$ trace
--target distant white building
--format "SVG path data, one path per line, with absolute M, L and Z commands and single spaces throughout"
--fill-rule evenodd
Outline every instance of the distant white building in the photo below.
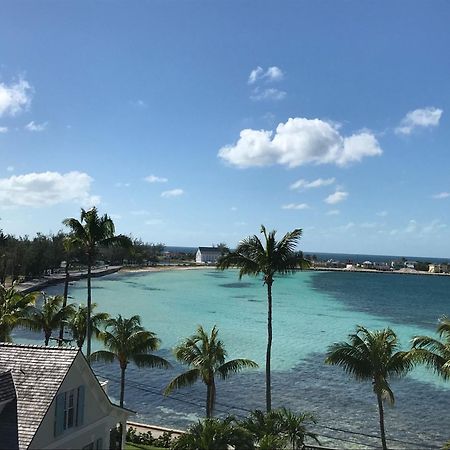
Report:
M 430 264 L 429 267 L 428 271 L 431 273 L 448 273 L 448 265 L 446 264 Z
M 201 264 L 215 264 L 218 260 L 222 254 L 222 249 L 217 247 L 198 247 L 196 254 L 196 263 Z

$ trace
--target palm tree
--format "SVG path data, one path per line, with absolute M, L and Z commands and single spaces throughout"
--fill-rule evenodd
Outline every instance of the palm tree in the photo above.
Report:
M 74 312 L 74 308 L 73 303 L 62 307 L 63 301 L 63 296 L 46 296 L 44 293 L 44 302 L 41 308 L 34 307 L 30 315 L 26 320 L 26 324 L 31 330 L 44 332 L 44 337 L 45 345 L 47 346 L 51 337 L 53 330 L 59 329 L 62 323 L 70 319 L 71 316 Z
M 444 316 L 439 319 L 439 324 L 437 328 L 437 332 L 441 340 L 426 336 L 415 336 L 412 341 L 412 349 L 411 354 L 415 362 L 418 362 L 424 364 L 436 372 L 445 380 L 450 379 L 450 319 Z
M 90 361 L 101 361 L 111 363 L 118 360 L 121 371 L 120 406 L 122 407 L 124 403 L 125 385 L 125 371 L 130 361 L 134 362 L 138 367 L 148 367 L 169 368 L 170 364 L 163 358 L 149 353 L 158 349 L 160 342 L 155 333 L 146 330 L 141 326 L 140 317 L 136 315 L 127 319 L 118 314 L 117 318 L 111 318 L 106 321 L 106 330 L 99 334 L 99 338 L 103 343 L 107 350 L 102 350 L 92 353 L 90 357 Z
M 361 326 L 357 326 L 355 334 L 349 334 L 349 342 L 341 342 L 330 345 L 325 362 L 329 364 L 341 366 L 346 372 L 352 375 L 358 380 L 371 380 L 374 392 L 377 398 L 382 446 L 383 450 L 387 449 L 384 421 L 383 399 L 387 399 L 393 405 L 395 399 L 389 383 L 389 378 L 402 376 L 412 369 L 413 362 L 409 352 L 397 351 L 399 345 L 397 336 L 391 328 L 371 331 Z
M 70 259 L 73 248 L 72 240 L 66 236 L 63 240 L 63 245 L 66 256 L 65 267 L 65 275 L 63 297 L 63 308 L 67 305 L 70 276 L 69 270 L 70 266 Z M 64 323 L 61 323 L 59 334 L 59 338 L 58 342 L 61 347 L 64 340 Z
M 91 341 L 92 331 L 90 325 L 90 317 L 92 305 L 91 290 L 91 272 L 99 246 L 110 246 L 114 245 L 125 246 L 131 246 L 131 240 L 127 237 L 123 235 L 119 235 L 115 236 L 115 228 L 112 220 L 108 215 L 99 216 L 97 209 L 95 207 L 89 210 L 81 209 L 81 215 L 80 220 L 73 218 L 67 218 L 62 223 L 71 229 L 70 239 L 73 246 L 83 250 L 87 258 L 88 273 L 87 274 L 87 306 L 88 310 L 87 319 L 87 358 L 91 353 Z
M 209 418 L 199 422 L 189 428 L 187 432 L 182 434 L 173 444 L 171 448 L 174 450 L 223 450 L 231 447 L 242 450 L 252 450 L 255 448 L 251 434 L 236 424 L 234 418 L 230 416 L 222 420 L 213 418 Z
M 7 289 L 2 285 L 0 285 L 0 342 L 11 342 L 11 331 L 17 326 L 25 324 L 25 320 L 33 309 L 37 293 L 22 294 L 13 287 Z
M 174 353 L 177 359 L 183 363 L 189 365 L 190 370 L 174 378 L 165 389 L 165 395 L 169 395 L 173 390 L 186 386 L 190 386 L 200 379 L 207 387 L 206 410 L 206 417 L 211 418 L 214 410 L 216 393 L 215 378 L 217 374 L 221 379 L 226 379 L 231 375 L 240 371 L 245 368 L 257 368 L 258 366 L 255 362 L 248 359 L 236 359 L 225 362 L 227 354 L 222 341 L 218 339 L 218 329 L 214 325 L 209 336 L 202 326 L 198 326 L 196 333 L 185 340 L 185 341 L 175 348 Z
M 86 331 L 88 308 L 84 305 L 79 305 L 72 316 L 68 324 L 68 325 L 72 332 L 73 339 L 76 341 L 77 345 L 80 349 L 83 347 L 86 337 Z M 100 327 L 103 324 L 109 319 L 109 314 L 100 312 L 96 313 L 93 312 L 97 305 L 96 303 L 91 303 L 91 312 L 90 321 L 93 334 L 98 338 L 101 332 Z
M 271 397 L 271 359 L 272 337 L 272 287 L 275 275 L 293 273 L 296 269 L 301 268 L 309 267 L 309 263 L 303 259 L 303 254 L 300 252 L 296 252 L 296 247 L 301 237 L 302 233 L 302 229 L 296 229 L 291 232 L 286 233 L 282 239 L 278 242 L 275 238 L 276 231 L 267 232 L 262 224 L 261 231 L 264 237 L 264 245 L 257 235 L 248 237 L 240 242 L 236 250 L 232 252 L 226 252 L 219 260 L 217 264 L 218 269 L 224 270 L 234 266 L 240 268 L 239 279 L 246 275 L 256 276 L 262 273 L 264 282 L 267 287 L 268 309 L 267 334 L 268 334 L 266 357 L 266 409 L 268 413 L 271 409 L 272 404 Z
M 309 413 L 296 414 L 290 410 L 283 407 L 279 412 L 280 419 L 283 432 L 292 446 L 292 450 L 302 449 L 305 443 L 305 439 L 308 438 L 315 440 L 320 446 L 320 443 L 316 434 L 308 430 L 307 426 L 316 423 L 315 417 Z

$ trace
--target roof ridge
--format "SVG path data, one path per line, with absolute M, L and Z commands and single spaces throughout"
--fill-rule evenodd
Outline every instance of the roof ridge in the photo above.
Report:
M 34 348 L 50 350 L 54 350 L 75 351 L 79 352 L 79 348 L 74 346 L 67 346 L 63 347 L 55 346 L 48 346 L 36 344 L 24 344 L 14 343 L 4 342 L 0 342 L 0 347 L 7 347 L 28 348 Z

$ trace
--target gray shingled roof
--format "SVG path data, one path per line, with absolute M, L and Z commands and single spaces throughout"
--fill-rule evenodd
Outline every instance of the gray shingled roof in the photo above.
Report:
M 76 356 L 79 350 L 75 348 L 49 347 L 0 343 L 0 372 L 11 371 L 17 395 L 17 416 L 19 449 L 27 449 Z
M 198 247 L 198 249 L 202 252 L 208 252 L 221 253 L 222 251 L 222 249 L 218 247 Z

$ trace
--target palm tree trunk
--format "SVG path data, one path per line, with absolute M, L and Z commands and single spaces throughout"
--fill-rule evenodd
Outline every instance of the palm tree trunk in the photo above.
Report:
M 65 274 L 65 280 L 63 298 L 63 302 L 62 307 L 65 308 L 67 304 L 68 295 L 69 277 L 69 266 L 68 261 L 66 261 Z M 64 335 L 64 325 L 62 322 L 60 327 L 59 334 L 59 338 L 58 345 L 62 347 Z
M 271 411 L 271 358 L 272 336 L 272 282 L 270 279 L 267 283 L 268 305 L 268 335 L 266 357 L 266 411 L 269 412 Z
M 86 327 L 87 349 L 86 354 L 88 361 L 91 353 L 91 337 L 92 333 L 91 326 L 91 308 L 92 304 L 91 293 L 91 278 L 92 258 L 90 254 L 88 257 L 88 262 L 87 285 L 87 320 Z
M 206 417 L 207 419 L 211 418 L 211 412 L 210 408 L 211 402 L 211 388 L 210 384 L 207 384 L 207 388 L 206 405 Z
M 386 440 L 384 422 L 384 412 L 382 400 L 381 396 L 378 392 L 377 394 L 377 398 L 379 413 L 380 432 L 381 434 L 382 446 L 383 450 L 388 450 Z
M 51 337 L 51 332 L 49 333 L 46 332 L 45 335 L 45 346 L 48 346 L 50 337 Z
M 212 381 L 210 385 L 209 407 L 209 417 L 213 417 L 215 402 L 216 390 L 214 376 L 212 376 Z
M 121 367 L 121 376 L 120 395 L 120 406 L 123 407 L 124 402 L 125 384 L 125 373 L 126 367 Z
M 120 395 L 120 405 L 122 408 L 124 403 L 125 383 L 125 374 L 126 366 L 121 367 L 121 374 Z M 123 442 L 123 438 L 124 428 L 122 422 L 121 422 L 119 426 L 119 430 L 120 440 L 121 444 Z

